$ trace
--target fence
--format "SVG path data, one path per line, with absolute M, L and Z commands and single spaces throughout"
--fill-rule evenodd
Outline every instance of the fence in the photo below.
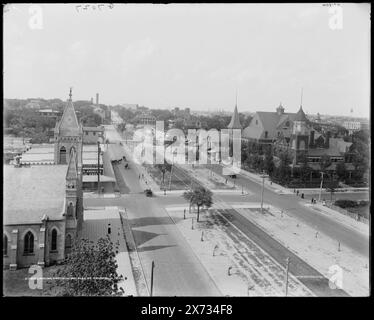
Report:
M 364 217 L 359 215 L 358 213 L 354 213 L 347 210 L 334 205 L 329 203 L 327 203 L 326 206 L 333 210 L 337 211 L 356 220 L 364 223 L 368 225 L 369 224 L 369 220 L 368 219 Z

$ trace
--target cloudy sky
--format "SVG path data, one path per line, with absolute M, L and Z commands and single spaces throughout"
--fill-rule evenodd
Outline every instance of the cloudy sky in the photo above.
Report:
M 182 5 L 119 5 L 88 8 L 84 10 L 72 4 L 64 5 L 51 4 L 34 7 L 27 5 L 8 5 L 4 11 L 4 88 L 5 98 L 29 98 L 38 97 L 67 99 L 69 86 L 73 86 L 73 100 L 89 99 L 99 92 L 101 102 L 107 104 L 136 103 L 150 107 L 189 107 L 194 110 L 234 109 L 236 89 L 238 89 L 238 111 L 274 111 L 281 101 L 288 112 L 296 112 L 300 104 L 300 94 L 303 87 L 303 108 L 308 113 L 349 115 L 352 107 L 354 116 L 369 116 L 370 90 L 370 8 L 369 4 L 341 4 L 342 11 L 329 12 L 329 7 L 317 4 L 254 5 L 250 4 Z

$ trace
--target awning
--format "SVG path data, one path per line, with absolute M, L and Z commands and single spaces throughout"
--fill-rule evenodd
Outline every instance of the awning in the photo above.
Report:
M 83 182 L 97 182 L 97 175 L 83 175 Z M 107 176 L 103 175 L 100 175 L 100 182 L 116 182 L 115 178 L 114 178 Z

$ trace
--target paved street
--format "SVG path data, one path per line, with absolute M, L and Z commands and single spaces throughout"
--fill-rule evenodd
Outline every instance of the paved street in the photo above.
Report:
M 158 198 L 148 198 L 144 195 L 138 179 L 138 173 L 134 171 L 135 165 L 130 161 L 130 169 L 126 170 L 122 168 L 116 169 L 116 174 L 120 174 L 123 181 L 126 181 L 126 188 L 129 188 L 129 194 L 123 195 L 119 198 L 101 199 L 97 199 L 93 198 L 84 200 L 84 207 L 103 206 L 118 206 L 126 208 L 129 221 L 138 250 L 145 276 L 150 288 L 151 268 L 151 262 L 155 261 L 154 280 L 154 295 L 161 296 L 217 296 L 221 294 L 199 260 L 194 254 L 186 240 L 182 236 L 165 210 L 160 204 Z
M 315 228 L 348 247 L 366 256 L 369 256 L 369 238 L 356 231 L 349 229 L 345 226 L 311 209 L 305 207 L 299 202 L 306 201 L 295 195 L 279 195 L 265 188 L 264 193 L 264 202 L 276 207 L 296 216 L 305 223 Z M 221 200 L 231 202 L 237 201 L 250 201 L 258 202 L 261 201 L 261 185 L 241 175 L 237 175 L 236 184 L 248 189 L 255 194 L 247 197 L 243 200 L 244 197 L 240 195 L 222 195 Z M 213 167 L 214 172 L 221 174 L 221 167 L 217 165 Z

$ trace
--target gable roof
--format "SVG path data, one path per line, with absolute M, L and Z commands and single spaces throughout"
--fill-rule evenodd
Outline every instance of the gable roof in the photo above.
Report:
M 4 169 L 4 189 L 3 193 L 4 201 L 4 206 L 3 221 L 5 225 L 14 224 L 21 224 L 40 223 L 45 213 L 52 220 L 63 219 L 62 215 L 64 211 L 65 201 L 65 178 L 67 169 L 67 165 L 44 165 L 32 166 L 28 168 L 16 168 L 5 164 Z
M 239 114 L 238 115 L 237 105 L 235 105 L 234 113 L 233 114 L 230 122 L 227 128 L 230 129 L 241 129 L 242 127 L 240 123 Z

